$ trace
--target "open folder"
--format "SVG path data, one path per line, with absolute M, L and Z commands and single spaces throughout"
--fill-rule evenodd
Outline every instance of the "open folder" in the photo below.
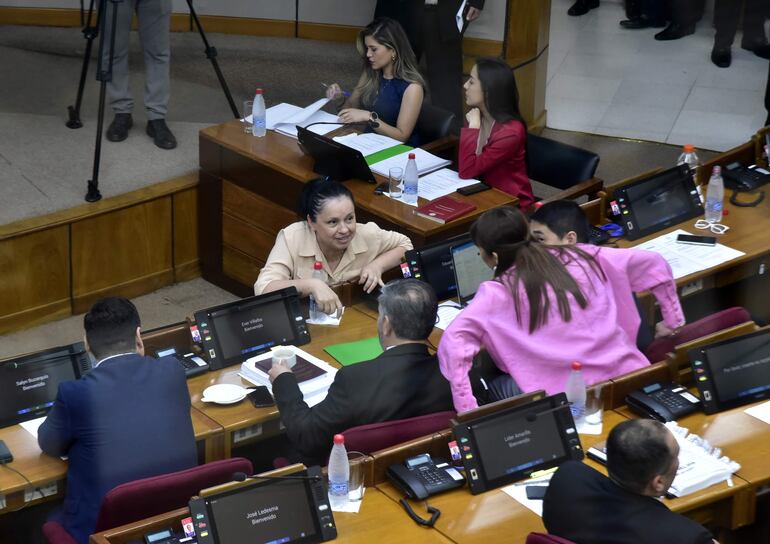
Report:
M 271 107 L 266 110 L 266 128 L 297 139 L 297 125 L 305 127 L 313 123 L 323 122 L 333 124 L 323 124 L 310 127 L 310 131 L 324 135 L 342 126 L 338 121 L 337 116 L 321 110 L 322 107 L 328 103 L 329 99 L 323 98 L 304 108 L 299 107 L 291 104 L 283 103 Z

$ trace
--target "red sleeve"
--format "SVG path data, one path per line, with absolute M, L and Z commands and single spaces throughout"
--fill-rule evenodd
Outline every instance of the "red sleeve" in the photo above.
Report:
M 461 132 L 458 158 L 459 176 L 464 179 L 481 177 L 486 171 L 512 156 L 523 146 L 523 133 L 518 122 L 512 122 L 504 125 L 492 134 L 480 155 L 476 155 L 476 147 L 479 131 L 478 129 L 463 128 Z

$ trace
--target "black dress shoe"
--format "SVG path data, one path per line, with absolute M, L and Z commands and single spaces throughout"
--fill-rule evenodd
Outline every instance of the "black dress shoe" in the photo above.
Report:
M 759 39 L 761 40 L 747 42 L 745 41 L 742 42 L 741 47 L 746 50 L 753 52 L 756 56 L 767 59 L 770 59 L 770 43 L 763 39 Z
M 693 34 L 695 31 L 695 24 L 682 25 L 672 22 L 665 29 L 654 36 L 655 40 L 664 41 L 675 40 Z
M 731 49 L 729 46 L 725 47 L 715 45 L 711 53 L 711 59 L 713 63 L 717 66 L 721 68 L 726 68 L 730 66 L 731 62 Z
M 107 130 L 106 137 L 109 141 L 118 142 L 125 140 L 128 136 L 128 132 L 133 125 L 132 116 L 130 113 L 117 113 Z
M 163 149 L 174 149 L 177 145 L 177 141 L 166 124 L 165 119 L 148 120 L 146 131 L 149 136 L 152 137 L 156 146 Z
M 632 17 L 626 20 L 620 20 L 620 26 L 626 29 L 634 29 L 657 28 L 662 28 L 666 26 L 666 21 L 654 21 L 645 16 L 640 16 L 638 17 Z
M 600 4 L 600 0 L 577 0 L 568 10 L 568 15 L 573 16 L 580 16 L 585 14 L 591 9 L 597 8 Z

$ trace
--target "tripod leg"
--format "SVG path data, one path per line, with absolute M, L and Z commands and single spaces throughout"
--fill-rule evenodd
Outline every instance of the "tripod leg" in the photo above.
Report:
M 96 26 L 91 26 L 94 4 L 94 0 L 90 0 L 87 22 L 83 30 L 83 34 L 87 41 L 83 61 L 77 93 L 75 106 L 68 106 L 68 120 L 66 124 L 67 127 L 73 129 L 81 128 L 83 125 L 80 116 L 80 112 L 85 83 L 92 49 L 93 41 L 98 35 L 101 16 L 101 9 L 97 14 L 97 19 Z
M 187 1 L 191 16 L 198 30 L 205 47 L 206 56 L 211 62 L 216 75 L 231 109 L 234 118 L 239 119 L 241 118 L 230 91 L 227 83 L 219 67 L 217 59 L 217 52 L 216 48 L 210 45 L 206 37 L 192 4 L 192 0 Z

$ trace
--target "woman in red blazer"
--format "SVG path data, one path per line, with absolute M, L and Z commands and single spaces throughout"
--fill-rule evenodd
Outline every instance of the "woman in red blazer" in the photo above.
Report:
M 520 209 L 527 210 L 533 202 L 532 189 L 526 170 L 525 154 L 526 146 L 526 128 L 518 110 L 518 93 L 512 70 L 503 60 L 492 58 L 478 58 L 464 87 L 466 103 L 471 109 L 466 115 L 468 127 L 461 130 L 458 161 L 460 178 L 478 178 L 493 187 L 518 197 Z

